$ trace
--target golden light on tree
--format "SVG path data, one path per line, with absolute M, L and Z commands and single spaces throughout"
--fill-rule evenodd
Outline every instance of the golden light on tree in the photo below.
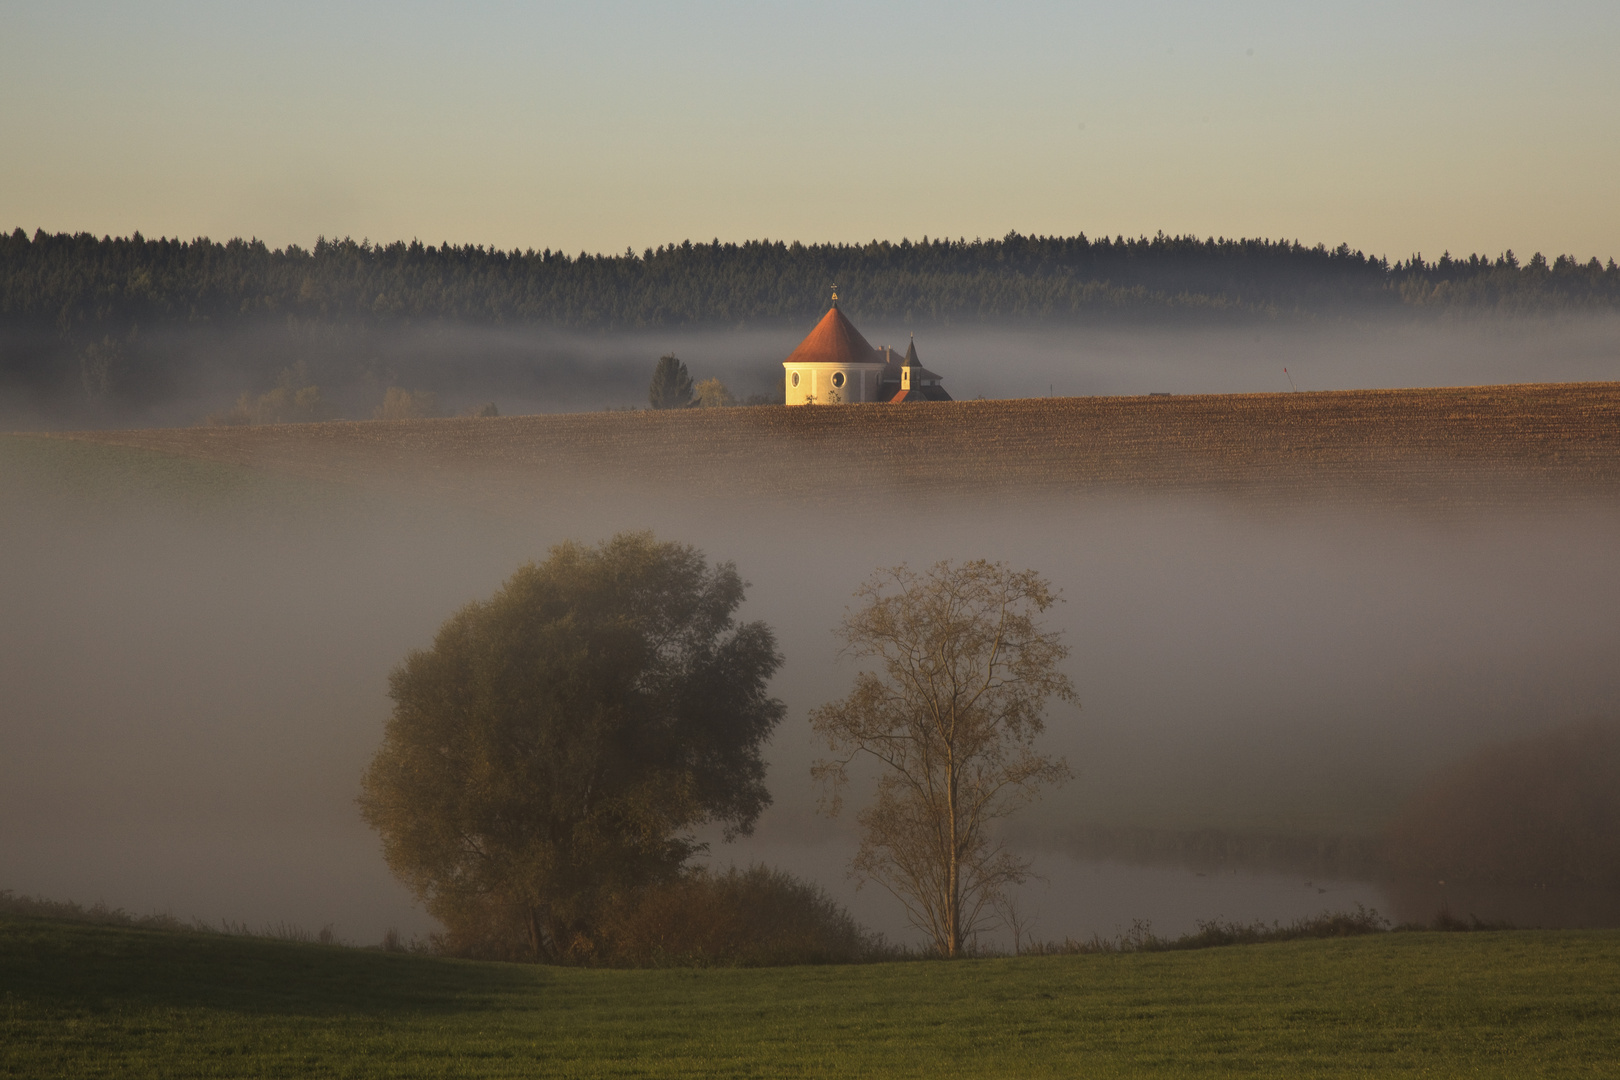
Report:
M 1009 887 L 1026 879 L 1029 863 L 1005 847 L 995 833 L 994 824 L 1034 797 L 1042 786 L 1062 782 L 1072 775 L 1065 762 L 1036 750 L 1048 700 L 1074 701 L 1074 687 L 1058 667 L 1068 654 L 1058 632 L 1044 629 L 1039 618 L 1057 599 L 1050 587 L 1036 572 L 978 560 L 956 565 L 944 561 L 920 573 L 903 566 L 878 571 L 856 594 L 861 603 L 846 615 L 840 630 L 849 653 L 879 669 L 860 671 L 850 696 L 814 710 L 810 721 L 835 755 L 813 767 L 827 791 L 829 812 L 838 814 L 851 763 L 864 756 L 881 766 L 874 800 L 858 814 L 863 840 L 852 867 L 860 879 L 876 881 L 901 901 L 911 922 L 928 933 L 941 955 L 957 956 L 974 934 L 995 922 Z

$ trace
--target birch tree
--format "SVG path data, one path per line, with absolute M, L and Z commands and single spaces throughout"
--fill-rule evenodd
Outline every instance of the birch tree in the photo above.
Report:
M 979 560 L 960 564 L 941 562 L 920 573 L 904 565 L 879 571 L 860 589 L 839 630 L 847 653 L 877 669 L 860 671 L 850 696 L 814 710 L 810 723 L 835 755 L 814 765 L 828 812 L 838 814 L 853 762 L 865 757 L 879 766 L 875 797 L 857 816 L 863 841 L 851 869 L 861 881 L 875 881 L 900 900 L 912 924 L 929 934 L 941 955 L 957 957 L 975 933 L 993 924 L 1010 887 L 1027 879 L 1029 864 L 999 840 L 994 825 L 1049 786 L 1072 776 L 1065 762 L 1036 749 L 1048 700 L 1074 701 L 1074 686 L 1058 667 L 1068 654 L 1058 632 L 1044 629 L 1039 618 L 1058 598 L 1037 573 Z

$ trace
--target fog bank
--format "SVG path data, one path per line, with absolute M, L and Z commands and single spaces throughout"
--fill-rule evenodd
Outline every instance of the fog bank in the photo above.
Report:
M 448 413 L 493 402 L 506 415 L 646 406 L 648 382 L 658 356 L 679 355 L 696 379 L 720 378 L 740 401 L 754 394 L 780 400 L 783 361 L 812 326 L 579 333 L 531 328 L 439 326 L 384 330 L 323 326 L 164 330 L 113 344 L 113 355 L 87 361 L 84 384 L 46 396 L 0 386 L 0 428 L 184 427 L 228 411 L 242 393 L 255 396 L 273 389 L 282 371 L 297 365 L 320 390 L 327 416 L 369 418 L 391 385 L 433 393 Z M 1167 393 L 1219 393 L 1620 380 L 1620 315 L 1514 318 L 1491 316 L 1313 321 L 1280 320 L 1238 325 L 1175 326 L 895 323 L 855 320 L 870 343 L 904 349 L 913 333 L 921 357 L 957 399 Z M 0 355 L 26 348 L 26 342 L 0 340 Z
M 877 928 L 908 938 L 892 900 L 844 879 L 854 820 L 819 817 L 807 768 L 820 752 L 805 722 L 808 710 L 848 689 L 854 668 L 838 660 L 832 631 L 857 584 L 878 566 L 983 557 L 1040 569 L 1064 594 L 1051 619 L 1066 632 L 1081 709 L 1053 709 L 1046 745 L 1069 758 L 1078 778 L 1015 822 L 1012 834 L 1054 884 L 1029 896 L 1043 938 L 1120 932 L 1125 909 L 1172 934 L 1198 916 L 1271 917 L 1287 875 L 1239 874 L 1217 883 L 1191 869 L 1141 868 L 1102 877 L 1064 855 L 1069 829 L 1083 823 L 1321 833 L 1374 831 L 1421 774 L 1485 742 L 1609 711 L 1620 705 L 1617 536 L 1620 507 L 1447 519 L 1297 508 L 1259 512 L 1212 500 L 1125 497 L 983 511 L 970 505 L 918 514 L 894 506 L 802 512 L 772 504 L 613 500 L 501 516 L 104 448 L 94 463 L 19 451 L 11 439 L 0 489 L 0 740 L 0 888 L 190 917 L 335 926 L 340 938 L 375 942 L 387 926 L 424 933 L 431 925 L 391 877 L 354 805 L 359 775 L 382 736 L 387 672 L 464 602 L 491 594 L 518 565 L 563 539 L 599 540 L 623 528 L 649 528 L 735 562 L 752 586 L 742 616 L 772 624 L 788 661 L 773 686 L 790 710 L 767 752 L 774 803 L 750 840 L 712 850 L 717 861 L 760 859 L 812 876 Z M 1292 896 L 1307 908 L 1335 898 L 1299 887 Z

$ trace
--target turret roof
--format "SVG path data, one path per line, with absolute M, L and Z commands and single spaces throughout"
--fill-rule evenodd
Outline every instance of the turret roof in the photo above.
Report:
M 914 385 L 926 380 L 938 381 L 943 377 L 921 366 L 915 346 L 914 336 L 910 342 L 904 358 L 900 366 L 906 368 L 913 369 L 910 377 Z M 893 378 L 898 379 L 900 375 L 896 374 Z

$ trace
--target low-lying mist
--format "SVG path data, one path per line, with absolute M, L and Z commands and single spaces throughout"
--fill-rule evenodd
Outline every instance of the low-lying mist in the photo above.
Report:
M 1066 755 L 1079 777 L 1014 822 L 1010 834 L 1052 882 L 1027 893 L 1038 937 L 1110 935 L 1138 916 L 1173 934 L 1200 918 L 1286 917 L 1376 897 L 1370 886 L 1317 883 L 1280 907 L 1271 877 L 1150 865 L 1100 883 L 1098 864 L 1071 859 L 1075 831 L 1090 825 L 1332 835 L 1377 833 L 1424 774 L 1490 742 L 1620 710 L 1620 567 L 1613 558 L 1620 508 L 1462 517 L 1296 508 L 1256 511 L 1213 500 L 1150 497 L 915 512 L 874 504 L 800 512 L 773 503 L 601 500 L 500 516 L 100 447 L 68 468 L 55 440 L 0 439 L 0 741 L 0 886 L 24 893 L 248 923 L 295 922 L 360 942 L 432 928 L 387 870 L 355 807 L 358 776 L 382 737 L 388 671 L 463 603 L 490 594 L 518 565 L 563 539 L 593 540 L 643 527 L 736 563 L 752 585 L 742 615 L 774 626 L 787 661 L 773 688 L 790 708 L 767 753 L 774 801 L 752 839 L 712 848 L 716 863 L 765 861 L 817 879 L 870 925 L 906 939 L 896 906 L 873 886 L 856 893 L 844 874 L 854 822 L 819 816 L 808 766 L 820 753 L 805 722 L 810 708 L 847 691 L 854 668 L 837 657 L 833 629 L 856 586 L 877 566 L 982 557 L 1041 570 L 1064 594 L 1051 619 L 1065 629 L 1082 708 L 1051 711 L 1047 745 Z
M 371 418 L 390 386 L 434 394 L 447 414 L 492 403 L 505 415 L 644 407 L 654 362 L 667 352 L 680 356 L 696 379 L 720 378 L 739 401 L 755 395 L 780 401 L 783 360 L 811 325 L 723 329 L 701 328 L 595 333 L 435 324 L 417 328 L 375 329 L 314 324 L 246 329 L 172 328 L 87 347 L 78 384 L 46 394 L 0 387 L 0 426 L 14 429 L 192 425 L 227 413 L 243 393 L 252 398 L 272 390 L 286 369 L 319 388 L 322 416 Z M 1535 318 L 1372 316 L 1359 320 L 1297 320 L 1163 327 L 1116 324 L 904 324 L 861 320 L 854 321 L 873 344 L 904 348 L 913 333 L 923 362 L 945 377 L 944 385 L 956 398 L 1284 391 L 1603 380 L 1620 378 L 1620 315 L 1591 315 Z M 0 337 L 0 358 L 27 345 Z

